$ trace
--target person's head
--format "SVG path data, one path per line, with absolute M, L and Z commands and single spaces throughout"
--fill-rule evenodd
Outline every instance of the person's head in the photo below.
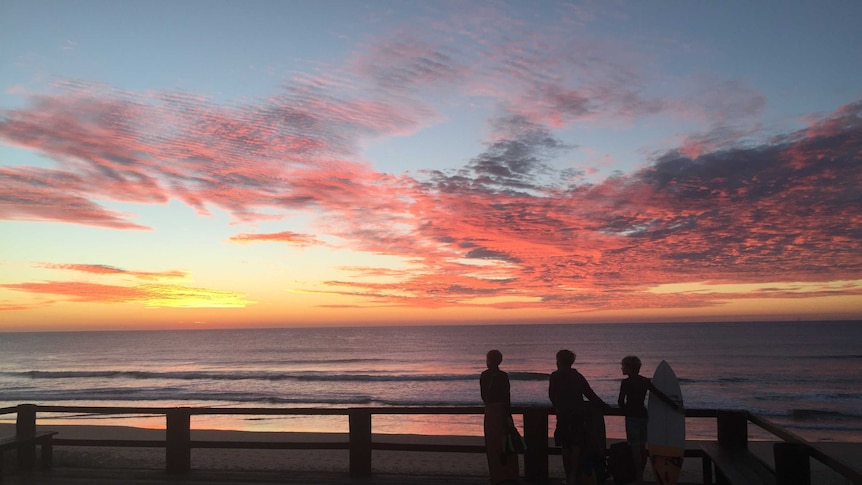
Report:
M 486 363 L 489 368 L 498 368 L 501 363 L 503 359 L 502 353 L 498 350 L 494 349 L 487 352 L 486 357 Z
M 576 357 L 575 353 L 566 349 L 564 349 L 557 352 L 556 357 L 556 361 L 558 369 L 566 368 L 570 368 L 574 364 Z
M 622 369 L 622 373 L 626 375 L 638 375 L 642 364 L 640 359 L 636 356 L 627 356 L 622 359 L 621 365 Z

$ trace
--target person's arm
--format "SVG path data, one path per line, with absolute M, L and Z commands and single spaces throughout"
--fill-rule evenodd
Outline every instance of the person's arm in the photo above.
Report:
M 648 388 L 650 392 L 654 394 L 671 407 L 678 412 L 683 414 L 685 413 L 685 409 L 681 403 L 674 401 L 653 385 L 650 379 L 648 382 Z
M 625 380 L 623 380 L 620 385 L 620 389 L 618 399 L 618 405 L 621 409 L 626 407 L 625 406 L 626 394 L 626 389 Z
M 552 373 L 549 379 L 549 386 L 548 395 L 549 399 L 554 407 L 557 407 L 559 390 L 559 385 L 556 373 Z
M 505 392 L 506 400 L 506 404 L 507 408 L 511 406 L 511 402 L 510 383 L 508 376 L 508 374 L 504 373 L 502 374 L 503 380 L 503 385 Z
M 581 383 L 583 387 L 583 394 L 587 397 L 589 401 L 599 404 L 605 408 L 611 407 L 606 403 L 593 391 L 585 377 L 579 374 L 580 376 Z
M 483 403 L 487 403 L 487 395 L 486 374 L 484 371 L 480 376 L 480 395 Z

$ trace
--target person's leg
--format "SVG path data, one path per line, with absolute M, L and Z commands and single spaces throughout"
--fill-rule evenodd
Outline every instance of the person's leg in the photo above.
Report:
M 568 483 L 570 473 L 571 455 L 571 447 L 561 447 L 561 455 L 564 471 L 565 476 Z
M 572 441 L 570 467 L 568 484 L 578 484 L 580 475 L 580 465 L 581 451 L 586 444 L 587 430 L 583 416 L 579 415 L 574 415 L 571 424 L 571 435 Z
M 639 465 L 639 469 L 641 480 L 642 480 L 643 475 L 648 459 L 648 453 L 645 442 L 639 445 L 641 453 L 641 460 Z
M 565 474 L 564 479 L 567 484 L 573 483 L 570 480 L 572 456 L 572 438 L 571 419 L 569 415 L 562 413 L 557 415 L 557 426 L 554 433 L 554 439 L 555 445 L 561 447 L 561 457 Z
M 643 418 L 638 417 L 632 419 L 630 446 L 631 446 L 636 474 L 635 475 L 635 483 L 638 485 L 643 485 L 643 474 L 645 469 L 647 458 L 647 452 L 646 447 L 648 422 L 647 418 Z
M 642 444 L 638 443 L 630 443 L 630 447 L 632 454 L 633 462 L 635 469 L 635 485 L 643 485 L 643 474 L 645 467 L 645 462 L 642 457 L 645 457 L 645 450 Z
M 506 431 L 504 426 L 505 406 L 500 403 L 491 403 L 485 406 L 484 429 L 485 441 L 490 480 L 490 483 L 497 484 L 504 482 L 509 476 L 509 466 L 507 466 L 507 456 L 505 453 Z
M 577 485 L 579 482 L 579 467 L 581 447 L 579 446 L 574 446 L 570 448 L 569 467 L 567 471 L 567 484 L 572 485 Z

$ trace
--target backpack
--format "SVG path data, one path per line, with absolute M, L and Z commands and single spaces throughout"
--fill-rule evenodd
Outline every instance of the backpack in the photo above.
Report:
M 626 442 L 613 443 L 609 448 L 608 461 L 608 470 L 614 481 L 618 485 L 629 483 L 635 481 L 636 470 L 631 448 L 631 446 Z

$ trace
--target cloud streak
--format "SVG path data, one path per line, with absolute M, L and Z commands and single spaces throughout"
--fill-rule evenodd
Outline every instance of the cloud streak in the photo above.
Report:
M 301 234 L 289 231 L 266 234 L 258 234 L 240 233 L 228 239 L 232 242 L 236 243 L 267 242 L 281 242 L 296 246 L 305 247 L 322 245 L 326 244 L 313 235 L 305 234 Z
M 158 272 L 130 271 L 110 265 L 94 264 L 67 264 L 39 263 L 38 267 L 66 272 L 83 273 L 99 278 L 128 277 L 134 278 L 131 284 L 108 284 L 89 281 L 52 281 L 0 284 L 1 288 L 38 296 L 50 295 L 56 298 L 47 303 L 54 303 L 60 300 L 82 303 L 121 304 L 142 304 L 147 307 L 156 308 L 170 307 L 177 308 L 243 308 L 255 303 L 247 299 L 242 293 L 187 286 L 163 281 L 184 280 L 188 277 L 186 272 L 177 270 Z M 34 308 L 41 305 L 21 305 L 5 304 L 0 306 L 0 311 L 16 311 Z
M 346 63 L 289 79 L 269 98 L 222 104 L 191 93 L 164 91 L 138 93 L 87 81 L 62 81 L 52 93 L 25 93 L 27 106 L 0 111 L 0 141 L 50 158 L 54 167 L 28 167 L 7 159 L 0 170 L 0 219 L 79 224 L 119 230 L 152 230 L 130 214 L 111 209 L 111 203 L 151 205 L 180 201 L 204 216 L 223 210 L 237 223 L 272 222 L 299 215 L 311 218 L 313 231 L 240 232 L 227 240 L 231 243 L 278 242 L 289 246 L 343 249 L 398 258 L 408 269 L 351 266 L 340 269 L 352 277 L 325 282 L 327 294 L 358 297 L 372 305 L 435 308 L 457 305 L 497 308 L 554 308 L 575 312 L 610 309 L 687 308 L 719 305 L 728 300 L 728 293 L 699 291 L 662 294 L 651 290 L 670 283 L 735 284 L 849 282 L 810 294 L 858 294 L 862 267 L 862 102 L 851 103 L 797 131 L 758 140 L 754 121 L 766 107 L 766 97 L 741 81 L 689 76 L 680 95 L 656 96 L 645 89 L 653 71 L 643 52 L 612 41 L 582 38 L 561 24 L 536 33 L 502 10 L 475 6 L 479 14 L 367 41 Z M 560 133 L 588 121 L 632 123 L 661 115 L 705 123 L 706 134 L 684 136 L 677 147 L 654 153 L 634 170 L 587 184 L 580 169 L 558 168 L 577 146 Z M 453 169 L 397 174 L 380 172 L 364 156 L 366 144 L 376 140 L 415 134 L 445 119 L 446 106 L 490 105 L 484 148 Z M 183 272 L 133 272 L 107 265 L 43 263 L 43 267 L 97 276 L 123 276 L 151 283 L 124 286 L 62 281 L 11 283 L 5 289 L 87 302 L 140 303 L 153 306 L 248 305 L 243 294 L 157 282 L 190 276 Z M 797 297 L 799 293 L 767 289 L 734 297 Z
M 645 169 L 595 185 L 577 185 L 558 175 L 558 185 L 528 183 L 547 173 L 535 155 L 547 142 L 530 144 L 516 138 L 499 142 L 456 174 L 433 173 L 414 196 L 415 233 L 408 239 L 433 241 L 434 251 L 423 256 L 408 250 L 400 255 L 421 260 L 423 272 L 462 281 L 454 285 L 430 284 L 428 275 L 410 276 L 391 284 L 354 284 L 344 294 L 366 294 L 382 302 L 464 304 L 491 283 L 497 294 L 535 297 L 536 302 L 492 305 L 555 307 L 563 309 L 650 308 L 716 305 L 730 300 L 726 294 L 657 295 L 646 291 L 654 286 L 677 282 L 737 283 L 854 281 L 848 287 L 810 294 L 857 294 L 862 266 L 862 234 L 857 230 L 862 189 L 862 103 L 853 103 L 806 129 L 751 147 L 729 146 L 691 159 L 676 150 L 661 154 Z M 792 293 L 762 291 L 760 295 L 799 297 Z M 481 266 L 470 265 L 473 259 L 494 263 Z M 512 183 L 511 173 L 527 175 Z M 519 150 L 499 149 L 514 144 Z
M 146 280 L 177 279 L 184 279 L 188 277 L 186 272 L 176 270 L 161 272 L 151 272 L 131 271 L 108 265 L 92 264 L 61 264 L 43 263 L 41 266 L 48 269 L 67 270 L 99 275 L 118 275 L 131 276 L 137 279 Z
M 49 281 L 14 284 L 1 284 L 1 288 L 37 295 L 50 295 L 81 303 L 118 304 L 137 303 L 153 308 L 171 307 L 176 308 L 243 308 L 255 302 L 245 299 L 244 295 L 239 293 L 178 285 L 150 284 L 131 286 L 110 285 L 76 281 Z M 19 308 L 6 308 L 14 311 Z
M 686 304 L 682 300 L 702 305 L 723 300 L 727 296 L 683 295 L 658 297 L 645 292 L 649 287 L 674 282 L 802 282 L 858 279 L 862 271 L 862 234 L 858 231 L 862 160 L 862 103 L 853 103 L 804 129 L 751 147 L 729 146 L 691 157 L 676 149 L 659 155 L 647 168 L 593 185 L 578 183 L 575 174 L 553 169 L 547 162 L 555 153 L 571 149 L 546 128 L 519 117 L 501 118 L 499 136 L 462 169 L 451 173 L 429 172 L 418 178 L 380 174 L 361 163 L 325 159 L 247 164 L 232 160 L 236 155 L 187 166 L 181 180 L 221 184 L 221 189 L 187 192 L 166 188 L 181 177 L 143 156 L 133 160 L 105 156 L 83 159 L 81 146 L 69 140 L 51 144 L 43 150 L 81 173 L 12 168 L 5 172 L 51 174 L 46 190 L 60 198 L 62 187 L 82 191 L 82 173 L 103 173 L 99 183 L 89 186 L 89 193 L 121 197 L 111 184 L 122 172 L 101 169 L 94 159 L 107 160 L 161 191 L 149 196 L 138 190 L 130 193 L 131 200 L 155 202 L 177 195 L 198 209 L 210 204 L 231 208 L 238 218 L 250 217 L 256 210 L 317 208 L 324 216 L 318 224 L 322 232 L 341 238 L 353 249 L 404 258 L 419 269 L 420 276 L 404 275 L 392 284 L 366 283 L 362 280 L 329 282 L 340 294 L 365 297 L 382 304 L 435 306 L 461 304 L 492 294 L 532 300 L 492 306 L 579 308 L 619 308 Z M 151 289 L 52 284 L 7 285 L 8 289 L 69 295 L 80 301 L 99 298 L 148 301 Z M 240 233 L 231 242 L 278 241 L 303 246 L 322 244 L 316 235 L 283 232 L 263 234 Z M 101 274 L 125 274 L 138 278 L 157 278 L 181 274 L 135 273 L 103 266 L 65 265 L 65 269 Z M 40 177 L 4 177 L 7 194 L 43 184 Z M 0 131 L 6 138 L 27 130 L 17 121 L 30 115 L 24 112 L 1 124 Z M 138 140 L 116 139 L 100 152 L 131 153 Z M 20 219 L 26 212 L 6 203 L 3 214 L 10 219 Z M 46 212 L 53 207 L 50 198 L 32 200 L 32 206 Z M 120 229 L 138 229 L 135 225 L 107 218 Z M 40 127 L 38 139 L 46 139 L 45 127 Z M 71 214 L 66 208 L 54 220 Z M 67 130 L 48 138 L 68 136 Z M 92 222 L 90 215 L 76 222 Z M 18 144 L 34 138 L 19 137 Z

